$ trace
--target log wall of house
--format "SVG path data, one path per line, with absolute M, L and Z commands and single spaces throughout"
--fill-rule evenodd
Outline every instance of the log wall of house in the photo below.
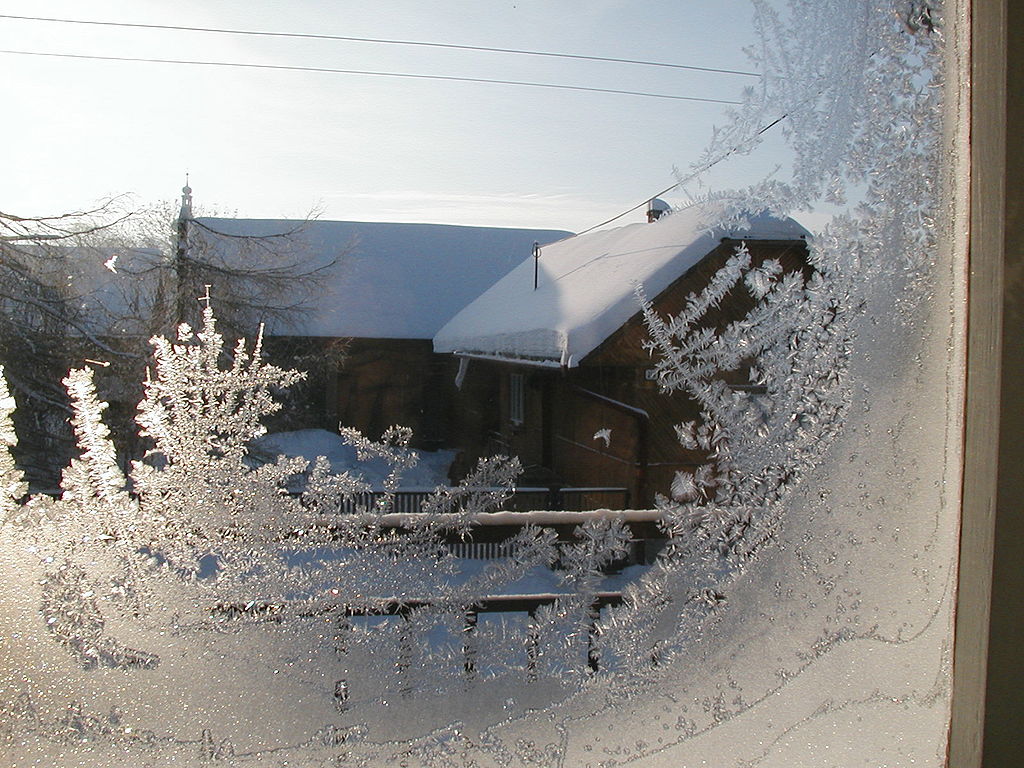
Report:
M 662 393 L 647 375 L 654 363 L 641 344 L 649 337 L 639 311 L 574 369 L 556 369 L 472 360 L 469 371 L 476 371 L 473 387 L 457 395 L 458 408 L 469 408 L 486 399 L 498 417 L 490 423 L 488 436 L 482 436 L 479 421 L 475 430 L 463 431 L 455 437 L 468 459 L 500 451 L 517 455 L 528 470 L 524 484 L 556 481 L 572 486 L 629 488 L 631 507 L 650 507 L 657 493 L 667 494 L 677 470 L 693 470 L 706 458 L 700 451 L 688 451 L 678 444 L 674 426 L 699 417 L 697 406 L 685 393 Z M 699 292 L 735 251 L 740 242 L 727 240 L 654 299 L 654 307 L 661 316 L 680 313 L 691 293 Z M 807 274 L 806 245 L 800 241 L 752 241 L 747 244 L 754 266 L 770 258 L 778 259 L 786 271 L 802 270 Z M 704 325 L 721 328 L 746 314 L 755 302 L 741 283 L 705 320 Z M 512 423 L 509 411 L 509 379 L 512 374 L 525 376 L 523 423 Z M 721 375 L 729 383 L 748 384 L 746 369 Z M 605 428 L 611 430 L 609 444 L 593 436 Z
M 399 424 L 414 429 L 414 446 L 429 449 L 441 447 L 460 449 L 451 477 L 457 481 L 473 468 L 479 458 L 499 453 L 518 456 L 525 469 L 521 484 L 629 488 L 631 507 L 650 507 L 656 493 L 667 494 L 676 471 L 694 468 L 705 458 L 698 452 L 684 450 L 676 440 L 675 425 L 698 417 L 696 405 L 683 393 L 663 394 L 647 376 L 653 362 L 642 346 L 648 334 L 639 311 L 575 368 L 559 369 L 471 359 L 458 388 L 454 385 L 460 362 L 454 356 L 433 354 L 430 340 L 386 339 L 352 339 L 336 381 L 336 392 L 327 395 L 335 405 L 335 422 L 356 428 L 375 439 L 390 425 Z M 700 291 L 733 253 L 739 241 L 723 241 L 721 245 L 654 299 L 655 310 L 664 315 L 679 313 L 691 293 Z M 805 243 L 796 241 L 752 241 L 747 244 L 755 266 L 768 258 L 778 259 L 786 270 L 807 270 Z M 706 324 L 720 328 L 744 315 L 754 303 L 742 284 L 706 318 Z M 512 376 L 522 376 L 522 419 L 513 420 L 510 405 Z M 733 383 L 747 383 L 745 370 L 722 376 Z M 611 430 L 608 444 L 594 435 L 605 429 Z
M 613 386 L 615 379 L 640 379 L 647 385 L 641 368 L 587 368 L 582 366 L 566 374 L 559 388 L 559 416 L 553 424 L 555 452 L 554 467 L 557 473 L 574 485 L 595 486 L 617 486 L 629 488 L 630 505 L 645 508 L 652 505 L 655 493 L 667 493 L 676 470 L 694 468 L 703 458 L 703 454 L 683 449 L 676 439 L 674 425 L 696 417 L 696 409 L 690 399 L 680 393 L 664 394 L 652 387 Z M 594 436 L 606 429 L 610 430 L 609 441 Z M 608 401 L 586 393 L 602 394 Z
M 512 366 L 502 366 L 499 371 L 500 435 L 498 445 L 510 455 L 518 456 L 524 468 L 524 484 L 532 484 L 545 481 L 547 477 L 546 469 L 550 469 L 545 444 L 545 429 L 550 416 L 549 393 L 549 376 L 547 372 Z M 512 392 L 511 376 L 522 376 L 522 421 L 513 421 L 511 410 Z
M 459 449 L 451 471 L 452 479 L 458 481 L 474 468 L 479 458 L 497 454 L 509 455 L 509 448 L 502 444 L 500 438 L 501 418 L 500 377 L 494 366 L 486 362 L 473 360 L 467 361 L 460 387 L 456 387 L 455 382 L 458 366 L 452 355 L 437 355 L 455 363 L 444 380 L 446 400 L 446 447 Z
M 638 452 L 645 428 L 640 417 L 606 405 L 581 394 L 571 382 L 579 377 L 569 375 L 559 383 L 555 416 L 552 424 L 553 438 L 553 453 L 552 468 L 558 476 L 572 480 L 574 485 L 630 488 L 630 503 L 637 497 Z M 594 436 L 603 430 L 609 430 L 609 441 Z
M 277 396 L 282 405 L 282 409 L 265 420 L 266 425 L 271 432 L 313 428 L 335 429 L 338 423 L 336 409 L 336 380 L 338 371 L 344 363 L 349 345 L 348 340 L 329 337 L 281 336 L 266 336 L 263 341 L 264 357 L 271 363 L 285 369 L 294 369 L 307 374 L 305 379 L 296 383 Z
M 360 339 L 351 339 L 345 361 L 338 373 L 335 398 L 338 423 L 356 428 L 372 439 L 376 439 L 389 427 L 395 425 L 410 427 L 414 432 L 413 445 L 422 448 L 436 448 L 447 441 L 447 389 L 453 379 L 456 363 L 447 356 L 434 355 L 430 340 L 408 339 Z
M 677 279 L 653 300 L 655 310 L 662 316 L 679 314 L 683 310 L 690 295 L 702 291 L 733 254 L 742 241 L 724 239 L 718 247 Z M 651 358 L 642 345 L 649 337 L 640 310 L 633 316 L 580 363 L 581 367 L 589 365 L 606 366 L 651 366 Z M 785 272 L 802 270 L 807 278 L 811 271 L 807 264 L 807 245 L 802 241 L 785 240 L 781 241 L 746 241 L 752 266 L 759 266 L 769 259 L 777 259 Z M 728 323 L 741 319 L 755 304 L 744 284 L 739 283 L 719 305 L 708 312 L 699 327 L 724 328 Z
M 653 364 L 652 357 L 642 348 L 649 335 L 639 311 L 581 362 L 578 368 L 568 372 L 567 380 L 581 387 L 645 411 L 649 416 L 645 437 L 646 452 L 641 456 L 639 446 L 621 445 L 620 451 L 634 450 L 634 461 L 643 475 L 634 480 L 632 498 L 641 506 L 652 505 L 656 492 L 667 495 L 677 470 L 694 470 L 705 458 L 702 452 L 686 450 L 679 444 L 675 431 L 675 425 L 699 418 L 699 411 L 695 402 L 683 392 L 662 393 L 647 375 Z M 680 313 L 691 295 L 701 291 L 734 253 L 740 241 L 727 240 L 653 299 L 654 310 L 663 317 Z M 762 241 L 747 241 L 752 266 L 760 266 L 766 259 L 777 259 L 785 272 L 802 271 L 808 277 L 807 246 L 803 241 Z M 707 313 L 700 327 L 722 328 L 746 315 L 756 302 L 741 282 L 725 298 L 717 307 Z M 607 418 L 608 409 L 591 399 L 591 404 L 579 407 L 577 434 L 583 434 L 601 418 Z M 608 468 L 578 455 L 572 459 L 583 461 L 571 476 L 582 479 L 602 477 Z M 749 384 L 748 367 L 721 374 L 720 378 L 732 384 Z M 563 465 L 567 473 L 572 465 L 568 459 Z

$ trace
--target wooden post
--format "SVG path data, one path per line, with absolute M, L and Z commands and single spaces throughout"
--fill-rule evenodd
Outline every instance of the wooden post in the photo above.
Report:
M 970 43 L 970 212 L 967 353 L 960 552 L 955 627 L 950 733 L 947 760 L 952 768 L 976 768 L 982 764 L 982 738 L 987 721 L 998 724 L 1014 737 L 1019 731 L 1019 712 L 1004 711 L 998 719 L 992 706 L 986 714 L 986 695 L 993 543 L 996 521 L 999 418 L 1005 220 L 1007 67 L 1007 1 L 972 2 L 968 19 Z M 997 759 L 986 759 L 986 765 L 998 765 Z
M 475 609 L 471 608 L 466 611 L 464 618 L 463 639 L 464 668 L 467 684 L 473 682 L 476 676 L 476 660 L 477 652 L 475 635 L 478 619 L 478 615 Z

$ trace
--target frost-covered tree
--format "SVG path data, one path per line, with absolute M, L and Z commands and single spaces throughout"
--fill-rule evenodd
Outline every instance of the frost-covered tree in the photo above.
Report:
M 102 261 L 100 244 L 129 217 L 122 199 L 112 199 L 91 209 L 47 216 L 22 216 L 0 211 L 0 363 L 5 364 L 11 392 L 20 405 L 14 416 L 21 438 L 16 452 L 21 466 L 32 481 L 45 487 L 55 487 L 61 466 L 67 461 L 74 444 L 67 422 L 71 409 L 59 382 L 71 366 L 80 365 L 83 359 L 121 359 L 121 353 L 88 319 L 86 291 L 72 280 L 68 267 L 69 255 Z
M 145 321 L 150 334 L 171 337 L 182 322 L 197 328 L 202 322 L 202 306 L 199 300 L 209 292 L 218 300 L 218 325 L 229 340 L 254 336 L 260 323 L 286 328 L 311 307 L 325 279 L 344 253 L 334 254 L 334 258 L 310 260 L 300 239 L 304 229 L 317 217 L 312 213 L 283 231 L 265 235 L 235 234 L 216 229 L 216 210 L 206 213 L 193 209 L 192 188 L 184 186 L 180 203 L 166 201 L 139 207 L 112 242 L 121 247 L 154 249 L 163 258 L 119 267 L 129 279 L 125 288 L 145 297 L 136 304 L 146 313 Z
M 182 322 L 196 328 L 202 324 L 203 298 L 214 295 L 218 306 L 218 328 L 232 346 L 239 338 L 253 338 L 262 324 L 284 334 L 309 312 L 343 258 L 345 253 L 310 255 L 303 234 L 315 218 L 314 212 L 278 232 L 266 234 L 240 234 L 218 230 L 216 208 L 205 213 L 193 207 L 191 187 L 184 186 L 180 202 L 165 201 L 137 207 L 130 219 L 107 238 L 107 246 L 127 256 L 114 265 L 117 271 L 118 307 L 107 319 L 108 336 L 125 356 L 100 377 L 101 391 L 120 400 L 135 401 L 139 394 L 136 389 L 148 353 L 147 340 L 153 336 L 173 337 Z M 313 345 L 285 335 L 265 338 L 262 352 L 279 365 L 304 371 L 306 376 L 277 392 L 286 409 L 278 420 L 286 425 L 323 423 L 323 391 L 344 360 L 348 344 L 343 339 Z M 115 429 L 128 449 L 132 427 L 129 413 L 122 413 Z

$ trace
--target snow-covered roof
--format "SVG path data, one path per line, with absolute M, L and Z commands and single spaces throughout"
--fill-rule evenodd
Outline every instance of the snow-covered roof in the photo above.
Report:
M 549 243 L 570 235 L 562 231 L 497 228 L 407 223 L 317 221 L 303 224 L 300 230 L 286 240 L 289 258 L 301 257 L 303 268 L 309 269 L 339 259 L 326 278 L 323 294 L 315 298 L 312 311 L 288 328 L 270 327 L 269 333 L 329 337 L 398 338 L 430 339 L 448 319 L 519 263 L 530 259 L 534 242 Z M 201 218 L 196 220 L 207 229 L 228 235 L 263 236 L 291 232 L 303 223 L 289 220 Z M 225 248 L 231 248 L 232 238 L 224 238 Z
M 744 217 L 742 224 L 728 228 L 715 226 L 728 208 L 724 202 L 698 204 L 663 216 L 657 221 L 592 232 L 548 245 L 540 252 L 538 286 L 534 289 L 534 258 L 524 261 L 446 323 L 434 337 L 434 351 L 543 365 L 575 366 L 639 310 L 633 288 L 640 282 L 649 296 L 656 296 L 717 246 L 724 237 L 752 239 L 794 239 L 810 234 L 792 218 L 781 219 L 762 214 Z

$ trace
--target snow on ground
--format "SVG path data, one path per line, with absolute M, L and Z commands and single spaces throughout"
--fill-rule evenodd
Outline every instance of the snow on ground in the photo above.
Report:
M 389 464 L 380 459 L 362 461 L 358 459 L 354 448 L 346 443 L 339 435 L 322 429 L 306 429 L 294 431 L 267 434 L 253 442 L 249 454 L 258 461 L 272 461 L 276 456 L 305 457 L 311 464 L 319 455 L 328 458 L 333 473 L 338 474 L 347 471 L 360 474 L 376 490 L 380 489 L 390 470 Z M 434 452 L 418 451 L 419 460 L 416 466 L 406 471 L 402 476 L 401 487 L 406 490 L 419 489 L 432 489 L 440 485 L 449 485 L 448 472 L 456 454 L 455 450 L 439 450 Z
M 354 450 L 338 435 L 322 429 L 301 430 L 268 434 L 255 441 L 251 451 L 255 459 L 271 462 L 276 456 L 303 457 L 312 463 L 319 455 L 329 459 L 333 473 L 359 472 L 378 490 L 388 472 L 389 466 L 383 460 L 359 461 Z M 497 512 L 483 516 L 482 524 L 502 525 L 580 524 L 592 518 L 621 517 L 632 520 L 653 520 L 662 516 L 658 510 L 633 510 L 626 513 L 600 510 L 588 513 L 559 511 Z M 402 488 L 408 490 L 423 490 L 448 485 L 448 470 L 455 455 L 454 450 L 440 450 L 435 452 L 419 452 L 420 460 L 403 478 Z M 534 567 L 519 579 L 493 592 L 497 595 L 565 595 L 573 592 L 572 587 L 563 583 L 560 573 L 549 568 Z M 284 556 L 292 566 L 327 567 L 330 563 L 343 561 L 353 553 L 341 548 L 333 552 L 324 550 L 300 555 L 288 553 Z M 480 576 L 492 561 L 484 559 L 458 558 L 455 571 L 444 580 L 451 586 L 463 585 Z M 629 566 L 617 573 L 605 575 L 598 588 L 603 591 L 621 591 L 626 585 L 639 579 L 650 566 Z M 395 513 L 381 517 L 382 524 L 400 525 L 409 518 L 408 514 Z

